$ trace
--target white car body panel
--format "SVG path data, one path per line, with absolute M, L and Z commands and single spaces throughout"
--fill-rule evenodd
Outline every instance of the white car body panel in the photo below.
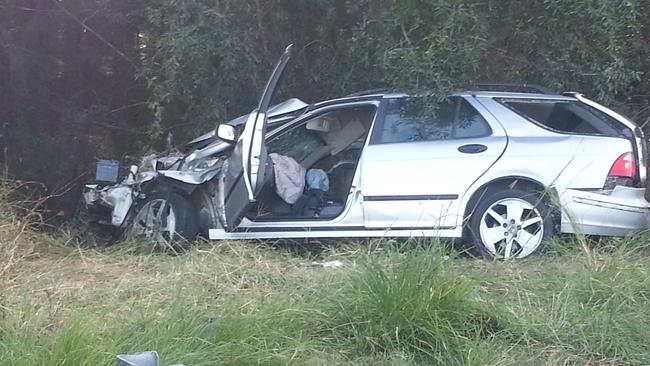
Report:
M 372 145 L 367 143 L 359 163 L 361 174 L 361 190 L 364 197 L 364 226 L 368 228 L 427 228 L 444 229 L 455 228 L 458 224 L 458 213 L 460 209 L 460 199 L 464 194 L 466 189 L 494 164 L 506 148 L 507 142 L 506 133 L 502 125 L 471 97 L 463 96 L 466 100 L 484 116 L 492 131 L 490 136 L 476 138 Z M 486 146 L 487 150 L 479 154 L 468 154 L 459 152 L 457 148 L 469 144 L 480 144 Z M 375 124 L 370 134 L 374 133 Z
M 643 151 L 643 134 L 638 132 L 641 130 L 633 122 L 614 111 L 590 100 L 578 93 L 573 93 L 573 96 L 578 100 L 586 104 L 607 114 L 634 131 L 636 143 L 635 149 L 640 152 Z M 647 156 L 643 156 L 639 152 L 637 163 L 639 166 L 638 172 L 640 177 L 641 184 L 645 184 L 647 179 Z
M 528 178 L 556 191 L 561 205 L 561 220 L 560 227 L 562 232 L 598 235 L 622 235 L 647 229 L 650 205 L 644 198 L 645 188 L 618 187 L 618 191 L 609 193 L 602 190 L 608 171 L 617 157 L 632 149 L 630 141 L 622 138 L 581 135 L 571 135 L 552 132 L 531 123 L 489 97 L 482 97 L 478 100 L 502 121 L 509 135 L 509 145 L 504 154 L 490 171 L 479 179 L 469 191 L 469 195 L 465 197 L 463 206 L 467 204 L 472 192 L 492 181 L 508 176 Z M 623 218 L 621 210 L 610 207 L 618 205 L 638 208 L 633 212 L 628 211 Z M 574 198 L 589 196 L 590 200 L 577 203 Z M 624 191 L 636 194 L 623 196 L 619 193 Z M 610 208 L 605 208 L 599 202 L 607 202 Z M 619 220 L 611 220 L 611 216 L 617 216 Z M 580 190 L 591 189 L 591 194 Z
M 261 95 L 258 107 L 250 113 L 244 126 L 244 130 L 235 145 L 233 152 L 224 165 L 225 173 L 220 180 L 219 189 L 227 193 L 219 195 L 221 201 L 217 202 L 218 212 L 224 212 L 220 220 L 230 232 L 236 228 L 250 203 L 255 202 L 256 198 L 266 181 L 268 155 L 266 150 L 267 124 L 267 114 L 272 100 L 293 53 L 293 45 L 288 45 L 275 67 Z
M 209 239 L 216 240 L 277 239 L 324 238 L 339 238 L 343 237 L 352 238 L 381 238 L 404 237 L 443 237 L 447 238 L 456 237 L 460 237 L 460 229 L 454 229 L 426 230 L 422 229 L 402 230 L 387 229 L 381 230 L 347 230 L 343 229 L 331 230 L 320 230 L 316 228 L 309 228 L 305 227 L 294 231 L 246 231 L 228 232 L 222 229 L 211 229 L 209 232 Z
M 567 233 L 586 233 L 594 235 L 623 236 L 636 232 L 647 230 L 650 225 L 648 212 L 649 208 L 644 196 L 645 188 L 616 187 L 611 193 L 581 191 L 569 189 L 565 190 L 560 197 L 560 202 L 563 209 L 561 227 L 561 231 Z
M 255 192 L 259 190 L 260 181 L 258 182 L 263 163 L 261 158 L 262 150 L 262 145 L 258 142 L 264 140 L 264 126 L 266 117 L 265 113 L 251 113 L 249 119 L 246 123 L 241 139 L 243 144 L 242 153 L 242 160 L 249 163 L 242 164 L 243 168 L 243 179 L 248 195 L 249 202 L 255 202 Z
M 364 197 L 364 206 L 365 226 L 370 228 L 409 227 L 427 227 L 443 228 L 456 226 L 459 199 L 465 192 L 466 188 L 479 178 L 502 154 L 506 144 L 506 136 L 491 136 L 477 139 L 369 145 L 365 148 L 360 162 L 361 170 L 361 190 Z M 467 144 L 482 144 L 489 148 L 482 154 L 464 154 L 458 151 L 458 147 Z
M 533 124 L 494 100 L 494 96 L 512 97 L 512 93 L 490 93 L 496 95 L 480 96 L 462 94 L 486 119 L 494 132 L 489 137 L 461 140 L 365 145 L 345 209 L 340 216 L 333 220 L 267 221 L 256 222 L 244 219 L 240 225 L 240 231 L 226 235 L 218 231 L 211 231 L 210 238 L 284 238 L 349 236 L 370 237 L 426 235 L 452 237 L 461 237 L 466 208 L 472 195 L 491 182 L 506 178 L 518 178 L 536 182 L 556 192 L 563 208 L 560 225 L 561 231 L 570 233 L 579 232 L 598 235 L 621 235 L 648 228 L 648 214 L 650 206 L 642 196 L 646 189 L 621 187 L 613 192 L 601 192 L 607 173 L 616 158 L 630 149 L 630 142 L 623 138 L 557 133 Z M 483 154 L 460 154 L 457 147 L 468 143 L 480 143 L 489 147 Z M 572 97 L 536 95 L 539 99 L 557 99 L 576 100 Z M 427 195 L 431 199 L 399 199 L 404 196 L 409 198 Z M 621 220 L 607 220 L 614 212 Z M 425 166 L 437 167 L 434 169 L 421 169 Z M 362 226 L 365 230 L 351 230 Z

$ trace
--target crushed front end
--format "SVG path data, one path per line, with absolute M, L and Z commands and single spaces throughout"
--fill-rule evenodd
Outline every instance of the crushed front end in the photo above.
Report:
M 134 165 L 127 169 L 122 168 L 118 161 L 104 160 L 100 160 L 97 165 L 95 183 L 86 185 L 83 192 L 84 200 L 91 218 L 91 222 L 119 227 L 123 224 L 134 201 L 137 193 L 134 189 L 138 167 Z

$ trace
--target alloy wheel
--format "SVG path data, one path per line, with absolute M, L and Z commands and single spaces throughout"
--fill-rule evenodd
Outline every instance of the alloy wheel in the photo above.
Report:
M 538 209 L 531 203 L 521 198 L 506 198 L 495 202 L 486 210 L 481 218 L 479 230 L 481 240 L 486 249 L 496 258 L 524 258 L 531 254 L 541 245 L 544 234 L 544 220 Z
M 142 238 L 154 243 L 170 246 L 176 235 L 176 217 L 172 208 L 166 199 L 154 199 L 147 202 L 137 213 L 132 224 L 131 235 Z

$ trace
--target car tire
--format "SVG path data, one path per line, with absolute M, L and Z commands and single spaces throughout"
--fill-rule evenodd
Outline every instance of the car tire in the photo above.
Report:
M 129 237 L 150 242 L 161 247 L 177 248 L 194 240 L 199 232 L 199 225 L 198 214 L 191 202 L 183 196 L 174 192 L 155 192 L 150 194 L 137 206 L 130 224 Z
M 469 220 L 469 233 L 476 248 L 486 259 L 522 259 L 542 252 L 545 248 L 548 241 L 554 234 L 554 228 L 551 210 L 547 203 L 535 194 L 517 189 L 507 189 L 496 191 L 487 191 L 485 198 L 478 202 Z

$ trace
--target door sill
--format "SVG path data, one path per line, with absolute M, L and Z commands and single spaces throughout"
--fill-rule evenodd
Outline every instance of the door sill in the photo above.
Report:
M 222 229 L 209 229 L 209 239 L 214 240 L 231 240 L 254 239 L 313 238 L 335 238 L 339 237 L 360 238 L 423 237 L 458 238 L 462 236 L 462 228 L 441 228 L 433 229 L 429 228 L 415 229 L 370 229 L 354 227 L 332 227 L 327 229 L 319 228 L 287 228 L 281 229 L 275 228 L 271 228 L 267 231 L 260 230 L 250 231 L 242 231 L 228 232 Z

